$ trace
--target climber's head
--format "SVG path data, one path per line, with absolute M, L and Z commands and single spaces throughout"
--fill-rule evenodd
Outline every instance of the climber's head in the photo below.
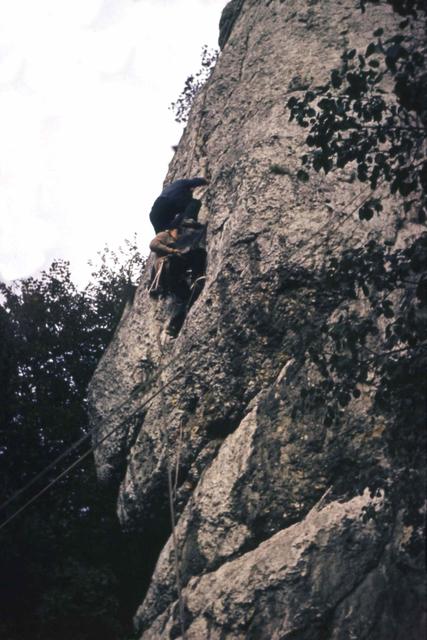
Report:
M 175 239 L 177 239 L 179 231 L 179 228 L 181 220 L 181 215 L 177 214 L 174 218 L 170 224 L 168 231 L 171 236 Z

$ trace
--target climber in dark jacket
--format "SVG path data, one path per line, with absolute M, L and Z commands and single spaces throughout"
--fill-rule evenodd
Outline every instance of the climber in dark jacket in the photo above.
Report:
M 170 224 L 177 214 L 180 214 L 182 218 L 190 218 L 197 222 L 197 216 L 201 206 L 201 202 L 193 197 L 192 192 L 197 187 L 207 185 L 208 181 L 204 178 L 199 177 L 191 179 L 181 179 L 168 184 L 163 190 L 161 194 L 155 201 L 150 213 L 150 220 L 154 227 L 156 234 L 169 228 Z

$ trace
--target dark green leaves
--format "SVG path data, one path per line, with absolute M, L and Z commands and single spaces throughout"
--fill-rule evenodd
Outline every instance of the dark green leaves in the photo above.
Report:
M 28 278 L 10 285 L 0 282 L 0 474 L 3 485 L 2 501 L 24 485 L 88 431 L 87 385 L 119 319 L 144 262 L 133 243 L 129 242 L 120 254 L 105 252 L 89 286 L 83 291 L 77 289 L 71 279 L 67 262 L 57 261 L 38 277 Z M 1 532 L 0 574 L 0 598 L 3 608 L 0 624 L 0 636 L 16 640 L 39 638 L 47 640 L 102 637 L 106 640 L 114 640 L 124 634 L 119 615 L 118 579 L 115 570 L 124 559 L 111 499 L 98 490 L 93 459 L 88 456 L 75 471 Z M 33 488 L 35 493 L 70 462 L 69 457 Z M 23 503 L 18 501 L 2 512 L 2 520 Z M 21 603 L 25 603 L 25 616 L 22 615 Z M 33 497 L 30 491 L 24 498 Z
M 368 57 L 377 52 L 377 47 L 376 43 L 371 42 L 366 49 L 365 54 L 366 57 Z
M 358 214 L 360 219 L 362 220 L 366 220 L 368 221 L 373 217 L 374 213 L 373 209 L 368 205 L 365 203 L 359 210 Z
M 305 171 L 301 169 L 297 173 L 297 177 L 300 181 L 304 182 L 308 182 L 309 180 L 309 174 Z
M 379 199 L 371 198 L 362 205 L 359 210 L 358 215 L 361 220 L 369 220 L 373 217 L 375 212 L 380 213 L 382 210 L 382 205 Z
M 195 98 L 209 78 L 214 68 L 218 58 L 219 51 L 215 49 L 211 50 L 205 44 L 202 48 L 201 67 L 198 72 L 188 77 L 185 82 L 183 90 L 177 100 L 170 105 L 170 109 L 174 112 L 176 122 L 181 123 L 187 122 L 191 108 Z
M 427 127 L 427 76 L 423 71 L 426 63 L 424 49 L 418 49 L 407 34 L 397 33 L 381 41 L 384 32 L 381 27 L 373 33 L 377 40 L 368 44 L 364 55 L 353 49 L 343 52 L 341 67 L 332 69 L 329 84 L 306 93 L 301 99 L 293 95 L 289 100 L 290 118 L 307 130 L 306 142 L 311 152 L 304 154 L 303 164 L 305 169 L 328 173 L 335 168 L 342 169 L 353 162 L 358 181 L 370 184 L 374 191 L 382 182 L 388 183 L 391 194 L 398 194 L 406 200 L 402 203 L 404 213 L 409 215 L 413 211 L 420 221 L 424 223 L 427 206 L 427 170 L 425 164 L 420 162 L 420 145 Z M 393 77 L 395 96 L 390 99 L 381 84 L 386 73 Z M 369 222 L 377 209 L 368 204 L 359 210 L 359 219 Z

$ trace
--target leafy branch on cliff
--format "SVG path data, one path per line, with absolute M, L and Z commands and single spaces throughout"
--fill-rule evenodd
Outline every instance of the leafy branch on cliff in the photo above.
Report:
M 368 241 L 365 246 L 346 249 L 341 256 L 329 259 L 313 281 L 317 308 L 326 310 L 325 318 L 305 341 L 305 352 L 318 374 L 317 384 L 302 388 L 300 400 L 293 409 L 296 416 L 309 403 L 323 403 L 325 426 L 338 425 L 344 416 L 343 410 L 364 393 L 372 396 L 375 408 L 387 418 L 389 426 L 383 436 L 400 478 L 390 478 L 386 469 L 376 466 L 370 479 L 363 478 L 363 483 L 388 485 L 397 480 L 411 507 L 412 524 L 419 524 L 422 495 L 422 452 L 425 447 L 425 390 L 420 381 L 427 362 L 427 233 L 423 233 L 405 249 L 396 249 L 383 242 Z M 424 225 L 426 221 L 427 199 L 427 163 L 426 159 L 427 97 L 426 44 L 421 36 L 426 17 L 419 3 L 393 1 L 389 3 L 404 18 L 395 34 L 385 38 L 383 29 L 375 30 L 373 39 L 363 51 L 352 49 L 343 52 L 340 66 L 331 70 L 329 82 L 288 100 L 291 119 L 307 130 L 306 143 L 310 151 L 302 155 L 300 172 L 307 181 L 311 171 L 328 173 L 349 168 L 358 180 L 371 188 L 372 194 L 359 208 L 359 218 L 365 224 L 383 211 L 382 196 L 372 192 L 381 185 L 381 193 L 398 194 L 401 198 L 401 210 L 395 222 L 396 231 L 408 222 Z
M 205 44 L 202 49 L 201 62 L 201 67 L 196 73 L 187 77 L 182 91 L 177 100 L 170 105 L 170 108 L 174 113 L 176 123 L 186 123 L 188 119 L 191 108 L 196 97 L 211 75 L 217 61 L 219 54 L 217 49 L 210 49 Z
M 368 182 L 373 191 L 381 181 L 388 184 L 390 192 L 408 198 L 404 205 L 405 214 L 416 208 L 420 222 L 425 222 L 427 205 L 427 168 L 425 134 L 427 127 L 427 92 L 426 47 L 417 45 L 417 39 L 407 30 L 411 20 L 407 19 L 401 23 L 402 32 L 383 40 L 383 29 L 374 31 L 376 40 L 370 43 L 362 54 L 355 49 L 343 52 L 341 66 L 331 71 L 329 83 L 318 89 L 306 92 L 303 98 L 291 97 L 287 104 L 293 118 L 300 126 L 310 129 L 305 142 L 313 150 L 301 158 L 304 167 L 327 173 L 336 168 L 342 169 L 348 165 L 354 166 L 360 182 Z M 381 202 L 372 197 L 359 211 L 360 219 L 370 220 L 376 212 L 381 212 Z M 383 87 L 387 75 L 393 82 L 393 93 L 391 99 Z

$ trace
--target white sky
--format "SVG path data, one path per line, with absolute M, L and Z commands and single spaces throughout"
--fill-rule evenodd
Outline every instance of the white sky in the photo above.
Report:
M 228 0 L 0 0 L 0 278 L 9 280 L 26 276 L 48 266 L 54 257 L 70 259 L 74 280 L 83 285 L 90 272 L 87 262 L 106 244 L 113 249 L 137 232 L 139 245 L 144 252 L 153 234 L 148 215 L 152 202 L 159 193 L 173 152 L 171 147 L 178 143 L 182 131 L 168 107 L 180 94 L 187 76 L 199 69 L 202 44 L 217 47 L 219 15 Z

